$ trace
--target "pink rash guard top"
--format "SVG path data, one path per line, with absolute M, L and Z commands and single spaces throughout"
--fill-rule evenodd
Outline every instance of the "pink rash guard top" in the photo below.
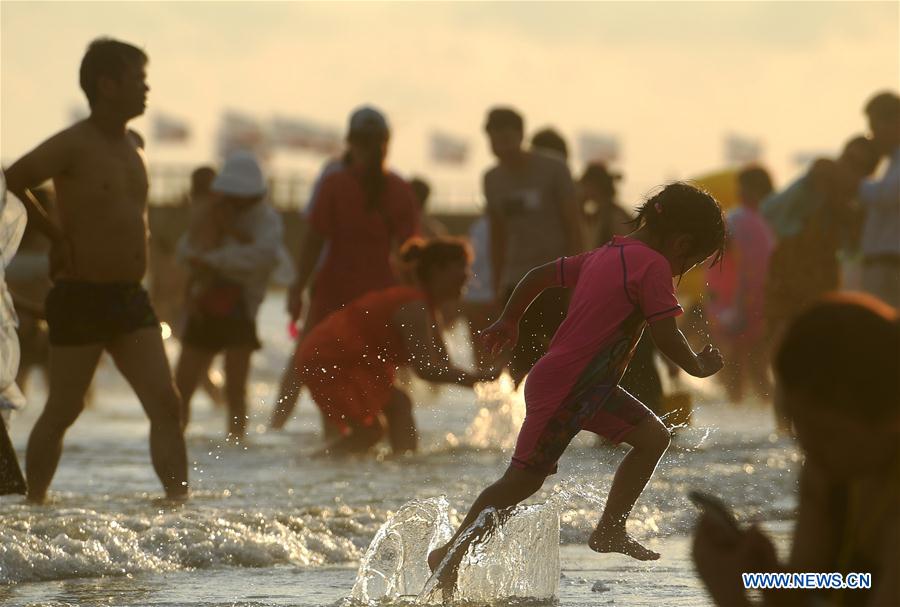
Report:
M 615 236 L 607 245 L 577 256 L 560 258 L 556 263 L 559 285 L 573 289 L 567 316 L 554 337 L 547 352 L 531 370 L 525 385 L 526 417 L 519 435 L 513 465 L 524 468 L 536 468 L 547 472 L 555 470 L 556 462 L 571 440 L 582 429 L 588 429 L 618 443 L 650 411 L 618 387 L 646 323 L 680 315 L 683 311 L 676 298 L 670 265 L 664 256 L 646 244 L 632 238 Z

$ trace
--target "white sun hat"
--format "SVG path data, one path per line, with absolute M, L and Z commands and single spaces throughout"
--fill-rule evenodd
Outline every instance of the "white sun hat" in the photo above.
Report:
M 210 188 L 215 192 L 237 196 L 251 197 L 265 195 L 267 188 L 266 183 L 256 157 L 252 152 L 245 150 L 238 150 L 230 154 L 227 158 L 222 169 L 215 178 Z

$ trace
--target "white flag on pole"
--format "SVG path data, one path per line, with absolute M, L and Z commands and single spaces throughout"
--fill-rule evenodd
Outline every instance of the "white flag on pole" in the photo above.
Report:
M 760 140 L 734 134 L 728 134 L 725 138 L 725 158 L 727 163 L 737 165 L 755 163 L 761 161 L 763 147 Z
M 467 141 L 461 138 L 435 131 L 430 134 L 429 141 L 430 156 L 432 161 L 437 164 L 456 165 L 462 165 L 466 163 L 468 159 L 469 146 Z
M 577 141 L 582 162 L 586 164 L 594 162 L 600 162 L 609 164 L 618 160 L 621 152 L 618 138 L 610 134 L 599 133 L 595 132 L 581 132 L 578 137 Z

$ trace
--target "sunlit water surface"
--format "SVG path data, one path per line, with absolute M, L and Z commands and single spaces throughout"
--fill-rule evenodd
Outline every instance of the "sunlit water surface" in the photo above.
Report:
M 149 464 L 146 421 L 137 402 L 107 360 L 97 373 L 93 403 L 67 435 L 63 458 L 51 488 L 53 501 L 45 506 L 30 506 L 18 497 L 0 498 L 0 603 L 7 605 L 261 605 L 336 605 L 352 603 L 360 560 L 381 526 L 411 500 L 447 497 L 449 525 L 455 525 L 479 491 L 504 471 L 522 414 L 521 400 L 494 385 L 477 395 L 466 389 L 447 387 L 434 392 L 420 384 L 413 385 L 423 445 L 419 455 L 392 459 L 384 449 L 377 457 L 342 460 L 312 458 L 320 443 L 317 413 L 305 397 L 285 433 L 266 432 L 265 423 L 291 343 L 283 327 L 283 299 L 273 294 L 263 307 L 261 329 L 265 347 L 256 355 L 250 395 L 252 419 L 248 444 L 237 446 L 223 441 L 224 411 L 215 409 L 204 395 L 197 395 L 188 439 L 193 500 L 178 508 L 160 503 L 161 490 Z M 692 487 L 721 494 L 743 520 L 767 521 L 783 545 L 795 504 L 794 491 L 800 458 L 793 444 L 774 435 L 770 412 L 760 407 L 726 407 L 709 383 L 699 384 L 693 426 L 681 430 L 634 511 L 629 530 L 663 555 L 657 563 L 640 563 L 619 555 L 596 555 L 584 546 L 601 508 L 623 449 L 595 446 L 592 435 L 578 436 L 561 462 L 560 471 L 530 503 L 551 502 L 559 521 L 559 577 L 556 599 L 542 600 L 538 604 L 585 605 L 706 605 L 707 599 L 695 579 L 689 557 L 689 532 L 696 515 L 685 494 Z M 37 379 L 28 409 L 13 420 L 12 436 L 21 458 L 30 428 L 43 405 L 44 388 Z M 467 352 L 459 345 L 454 354 L 464 363 Z M 524 542 L 534 528 L 515 531 Z M 496 596 L 497 605 L 511 601 Z

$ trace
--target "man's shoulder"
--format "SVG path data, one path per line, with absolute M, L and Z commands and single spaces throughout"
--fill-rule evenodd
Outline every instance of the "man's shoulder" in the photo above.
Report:
M 496 197 L 498 192 L 498 188 L 502 187 L 501 167 L 498 163 L 485 170 L 482 175 L 482 190 L 489 206 L 490 206 L 492 199 Z
M 90 134 L 86 120 L 82 120 L 71 125 L 57 132 L 49 137 L 42 145 L 51 146 L 58 148 L 69 148 L 90 139 Z
M 564 173 L 570 176 L 571 174 L 565 159 L 558 155 L 551 152 L 546 152 L 531 150 L 526 152 L 529 156 L 532 167 L 538 170 L 550 173 Z
M 406 179 L 396 172 L 392 170 L 386 170 L 386 177 L 388 184 L 392 187 L 403 189 L 405 191 L 410 188 L 409 183 Z
M 329 164 L 320 176 L 320 187 L 324 189 L 337 188 L 345 187 L 351 181 L 351 173 L 348 167 L 341 165 L 333 165 Z

